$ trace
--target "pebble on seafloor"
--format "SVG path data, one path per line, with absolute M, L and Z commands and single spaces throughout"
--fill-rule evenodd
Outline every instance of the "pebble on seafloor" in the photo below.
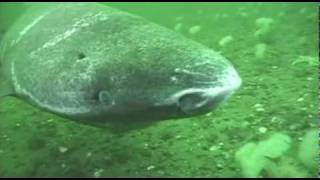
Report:
M 255 104 L 254 107 L 257 112 L 262 112 L 266 110 L 264 109 L 262 104 Z
M 267 46 L 267 45 L 263 43 L 260 43 L 256 45 L 256 47 L 255 54 L 256 58 L 260 59 L 265 58 L 265 54 Z
M 260 37 L 266 34 L 270 31 L 271 27 L 271 23 L 272 25 L 274 21 L 272 18 L 261 17 L 261 18 L 256 19 L 256 25 L 259 29 L 254 33 L 255 37 Z
M 301 102 L 304 101 L 304 98 L 300 97 L 302 98 L 298 98 L 297 101 L 297 102 Z
M 155 168 L 155 166 L 153 165 L 151 165 L 147 167 L 148 172 L 149 171 Z
M 266 133 L 267 132 L 267 128 L 263 127 L 260 127 L 259 130 L 260 133 Z
M 233 39 L 233 36 L 229 35 L 224 37 L 219 41 L 219 46 L 223 47 L 230 43 Z
M 211 146 L 209 149 L 210 151 L 214 151 L 219 149 L 219 147 L 215 145 Z
M 182 23 L 177 23 L 174 28 L 175 31 L 180 31 L 183 25 Z
M 201 30 L 201 26 L 197 25 L 193 26 L 189 29 L 189 34 L 195 34 L 197 33 Z
M 62 153 L 64 153 L 68 151 L 68 148 L 63 146 L 60 146 L 59 148 L 59 152 Z
M 95 169 L 93 176 L 96 178 L 102 177 L 101 176 L 102 172 L 103 174 L 104 169 Z

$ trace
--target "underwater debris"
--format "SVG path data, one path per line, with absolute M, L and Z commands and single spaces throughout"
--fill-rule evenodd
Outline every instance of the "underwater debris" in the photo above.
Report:
M 258 38 L 259 38 L 264 35 L 265 35 L 270 31 L 271 27 L 271 24 L 275 21 L 271 18 L 261 17 L 263 18 L 260 18 L 256 19 L 256 25 L 259 29 L 255 32 L 254 36 Z
M 313 77 L 307 77 L 307 79 L 305 80 L 312 81 L 315 79 Z
M 290 64 L 293 64 L 291 65 L 302 64 L 307 64 L 311 66 L 318 66 L 318 59 L 317 57 L 307 56 L 300 56 Z
M 262 104 L 255 104 L 254 107 L 257 112 L 262 112 L 266 110 L 264 109 Z
M 265 53 L 266 51 L 267 45 L 263 43 L 259 43 L 261 44 L 257 44 L 256 47 L 255 54 L 256 58 L 261 59 L 265 57 Z
M 298 98 L 297 101 L 297 102 L 301 102 L 304 101 L 304 98 L 300 97 L 302 98 Z
M 256 143 L 251 142 L 246 144 L 238 150 L 235 154 L 235 158 L 236 162 L 241 166 L 242 172 L 245 177 L 259 177 L 262 170 L 268 170 L 268 166 L 273 165 L 272 159 L 279 158 L 287 152 L 291 146 L 291 138 L 285 134 L 279 133 L 275 133 L 266 140 Z
M 102 172 L 103 174 L 104 169 L 100 169 L 102 168 L 99 169 L 95 169 L 93 176 L 96 178 L 102 177 L 101 176 Z
M 256 19 L 256 25 L 260 28 L 269 28 L 270 26 L 274 21 L 272 18 L 269 18 L 264 17 Z
M 177 23 L 174 28 L 175 31 L 180 31 L 183 25 L 182 23 Z
M 217 150 L 221 147 L 214 145 L 210 147 L 209 150 L 212 151 L 213 151 Z
M 192 26 L 189 30 L 189 34 L 194 34 L 198 33 L 201 29 L 201 26 L 197 25 L 196 26 Z
M 88 157 L 88 158 L 92 156 L 92 152 L 88 152 L 86 156 Z
M 149 171 L 155 168 L 155 166 L 153 165 L 151 165 L 147 167 L 148 172 Z
M 181 139 L 183 137 L 180 135 L 176 135 L 175 138 L 177 139 Z
M 263 108 L 257 108 L 256 111 L 258 112 L 262 112 L 266 110 Z
M 261 104 L 255 104 L 254 107 L 256 108 L 263 107 L 263 105 Z
M 233 36 L 229 35 L 224 37 L 219 41 L 219 46 L 223 47 L 230 43 L 233 39 Z
M 260 133 L 266 133 L 268 129 L 265 127 L 260 127 L 259 130 Z
M 224 166 L 221 164 L 219 163 L 215 166 L 219 169 L 223 169 Z
M 62 153 L 64 153 L 68 151 L 68 148 L 63 146 L 60 146 L 59 148 L 59 152 Z
M 66 164 L 64 163 L 62 163 L 61 165 L 61 169 L 62 167 L 63 169 L 66 168 Z

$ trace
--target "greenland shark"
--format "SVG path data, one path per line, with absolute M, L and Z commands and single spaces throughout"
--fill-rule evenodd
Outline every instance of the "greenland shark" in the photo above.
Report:
M 117 9 L 96 3 L 68 3 L 40 3 L 29 8 L 9 29 L 2 40 L 0 48 L 0 96 L 13 96 L 43 110 L 56 114 L 63 117 L 81 122 L 96 123 L 119 122 L 130 122 L 175 119 L 197 116 L 211 111 L 233 94 L 241 85 L 241 78 L 231 63 L 219 53 L 205 46 L 171 30 L 140 17 Z

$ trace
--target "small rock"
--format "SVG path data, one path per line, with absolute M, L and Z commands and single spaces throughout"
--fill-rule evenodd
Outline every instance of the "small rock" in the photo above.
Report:
M 103 174 L 104 169 L 96 169 L 93 175 L 96 179 L 97 178 L 101 177 L 102 172 Z
M 149 171 L 155 168 L 155 166 L 153 165 L 151 165 L 147 167 L 148 172 Z
M 68 148 L 66 147 L 60 146 L 59 148 L 59 152 L 62 153 L 64 153 L 68 151 Z
M 255 104 L 254 107 L 256 108 L 263 107 L 263 105 L 261 104 Z
M 265 109 L 261 107 L 262 108 L 257 108 L 256 111 L 259 112 L 264 112 L 265 110 Z
M 276 122 L 277 121 L 277 117 L 272 117 L 271 122 Z
M 266 133 L 267 132 L 267 128 L 263 127 L 260 127 L 259 130 L 260 133 Z
M 261 18 L 256 19 L 256 25 L 261 28 L 265 28 L 270 26 L 274 21 L 272 18 L 261 17 Z
M 166 173 L 164 171 L 160 170 L 158 170 L 157 173 L 161 175 L 164 175 Z
M 265 57 L 265 53 L 266 51 L 267 45 L 263 43 L 260 43 L 256 45 L 256 47 L 255 54 L 256 58 L 261 59 Z
M 178 80 L 176 76 L 172 76 L 171 78 L 170 76 L 170 80 L 175 83 L 178 81 Z
M 290 125 L 289 128 L 291 130 L 296 130 L 297 128 L 297 126 L 293 124 L 294 125 Z
M 211 146 L 209 150 L 212 151 L 218 150 L 219 148 L 219 147 L 214 145 L 212 146 Z
M 175 31 L 180 31 L 183 25 L 182 23 L 177 23 L 174 28 Z
M 223 169 L 223 165 L 219 163 L 215 166 L 219 169 Z
M 263 17 L 261 18 L 256 19 L 256 26 L 260 28 L 255 32 L 254 36 L 257 37 L 261 37 L 261 36 L 266 34 L 270 31 L 271 25 L 274 21 L 274 20 L 270 18 Z
M 314 79 L 312 77 L 308 77 L 307 79 L 308 81 L 312 81 Z
M 89 151 L 87 154 L 87 157 L 91 157 L 92 155 L 91 151 L 90 153 Z
M 241 125 L 242 127 L 246 127 L 251 124 L 247 121 L 243 121 Z
M 201 29 L 201 26 L 197 25 L 196 26 L 192 26 L 189 30 L 189 34 L 194 34 L 198 33 Z
M 223 47 L 230 43 L 232 40 L 233 42 L 233 36 L 229 35 L 224 37 L 219 41 L 219 46 Z
M 301 111 L 306 111 L 308 109 L 305 107 L 300 108 Z
M 302 98 L 297 99 L 297 102 L 301 102 L 304 101 L 304 98 L 300 97 Z

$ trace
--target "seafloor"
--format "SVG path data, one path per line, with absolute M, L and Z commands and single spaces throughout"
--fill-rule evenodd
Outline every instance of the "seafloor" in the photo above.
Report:
M 12 97 L 0 98 L 0 177 L 247 177 L 312 177 L 317 175 L 317 103 L 317 8 L 317 4 L 307 3 L 136 3 L 109 3 L 109 5 L 141 15 L 150 20 L 177 31 L 220 52 L 233 63 L 243 80 L 242 87 L 224 104 L 209 114 L 192 118 L 164 121 L 149 127 L 125 132 L 117 132 L 85 125 L 55 116 L 32 107 L 26 103 Z M 2 20 L 1 32 L 5 32 L 6 28 Z M 1 11 L 1 16 L 6 16 L 5 11 Z

